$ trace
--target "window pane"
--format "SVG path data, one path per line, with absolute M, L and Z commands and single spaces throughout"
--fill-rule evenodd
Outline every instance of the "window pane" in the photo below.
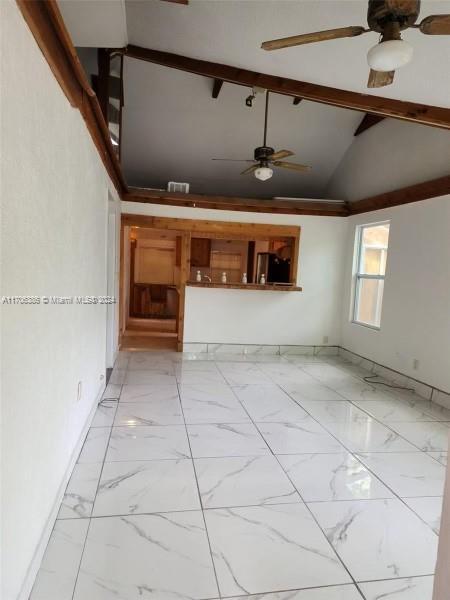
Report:
M 380 328 L 382 299 L 384 286 L 384 280 L 372 279 L 358 278 L 357 282 L 355 312 L 355 321 L 378 327 Z
M 359 273 L 368 274 L 384 275 L 385 273 L 389 233 L 389 224 L 384 224 L 362 228 L 361 243 L 361 254 L 359 266 Z

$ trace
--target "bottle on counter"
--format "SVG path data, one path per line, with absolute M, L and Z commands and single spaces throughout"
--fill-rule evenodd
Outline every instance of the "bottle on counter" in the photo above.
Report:
M 226 272 L 223 272 L 221 278 L 221 282 L 223 283 L 227 283 L 227 276 Z
M 202 277 L 201 272 L 200 270 L 197 270 L 196 275 L 196 280 L 197 282 L 201 282 L 202 281 Z
M 262 275 L 261 273 L 260 279 L 260 283 L 261 285 L 265 285 L 266 284 L 266 280 L 264 272 Z
M 247 284 L 247 273 L 244 272 L 242 276 L 242 282 L 243 284 Z

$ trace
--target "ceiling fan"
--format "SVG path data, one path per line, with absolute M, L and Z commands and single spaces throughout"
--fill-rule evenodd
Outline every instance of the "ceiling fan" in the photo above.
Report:
M 268 115 L 269 91 L 266 91 L 265 107 L 264 128 L 263 145 L 254 149 L 254 160 L 213 158 L 212 160 L 221 161 L 229 161 L 254 163 L 249 167 L 240 173 L 243 175 L 253 173 L 257 179 L 264 181 L 270 179 L 274 173 L 271 166 L 289 169 L 302 172 L 312 170 L 309 166 L 283 161 L 282 159 L 294 155 L 294 152 L 287 150 L 282 150 L 275 152 L 274 148 L 267 146 L 267 127 Z
M 369 0 L 367 19 L 369 27 L 351 26 L 288 37 L 264 42 L 261 47 L 269 51 L 305 44 L 341 38 L 358 36 L 371 31 L 378 32 L 380 36 L 380 42 L 369 50 L 367 58 L 370 69 L 368 88 L 387 86 L 393 82 L 395 70 L 411 62 L 414 48 L 407 42 L 401 39 L 401 31 L 413 27 L 428 35 L 450 35 L 450 14 L 444 15 L 432 15 L 425 18 L 419 24 L 415 24 L 420 12 L 420 0 Z

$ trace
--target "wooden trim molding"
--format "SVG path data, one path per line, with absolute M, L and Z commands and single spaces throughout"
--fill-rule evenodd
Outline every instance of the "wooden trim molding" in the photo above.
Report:
M 67 30 L 58 7 L 56 0 L 16 0 L 18 6 L 36 41 L 56 78 L 72 107 L 79 109 L 81 113 L 106 169 L 121 197 L 127 188 L 117 156 L 112 145 L 108 128 L 103 116 L 97 97 L 90 85 Z
M 128 192 L 124 194 L 123 199 L 125 201 L 188 207 L 251 212 L 327 216 L 348 216 L 349 212 L 346 203 L 333 203 L 326 200 L 320 201 L 311 201 L 305 200 L 299 201 L 245 198 L 169 192 L 136 188 L 130 188 Z
M 403 120 L 442 128 L 450 130 L 450 109 L 381 97 L 370 94 L 364 94 L 311 83 L 252 71 L 240 68 L 132 45 L 121 50 L 129 57 L 203 76 L 249 87 L 261 87 L 273 92 L 307 100 L 364 112 L 383 117 L 390 117 Z
M 349 204 L 350 214 L 358 214 L 420 201 L 450 194 L 450 175 L 440 178 L 406 187 L 393 191 L 381 194 L 356 201 Z

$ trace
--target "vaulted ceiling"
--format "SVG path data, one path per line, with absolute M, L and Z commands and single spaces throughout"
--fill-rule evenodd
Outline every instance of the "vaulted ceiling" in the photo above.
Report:
M 290 160 L 313 166 L 307 175 L 278 169 L 270 181 L 260 182 L 250 175 L 241 176 L 245 163 L 211 161 L 212 158 L 252 159 L 254 147 L 262 144 L 264 98 L 258 95 L 251 109 L 244 104 L 249 88 L 225 83 L 217 99 L 212 98 L 212 80 L 207 78 L 128 58 L 124 62 L 125 101 L 122 132 L 122 164 L 129 185 L 165 188 L 168 181 L 190 182 L 191 192 L 260 197 L 322 197 L 328 182 L 354 140 L 354 133 L 363 116 L 358 112 L 304 101 L 294 106 L 291 98 L 272 94 L 270 99 L 268 143 L 276 149 L 289 149 L 296 153 Z M 86 47 L 121 47 L 127 43 L 277 75 L 385 97 L 450 107 L 450 43 L 448 37 L 421 35 L 417 30 L 408 30 L 403 36 L 414 45 L 414 61 L 396 73 L 394 85 L 374 90 L 367 89 L 367 50 L 379 40 L 377 34 L 371 33 L 357 38 L 337 40 L 274 52 L 260 50 L 261 42 L 268 39 L 348 25 L 366 25 L 367 2 L 363 0 L 269 0 L 192 0 L 188 6 L 155 0 L 60 0 L 61 11 L 76 45 Z M 421 17 L 450 11 L 450 0 L 422 1 Z

